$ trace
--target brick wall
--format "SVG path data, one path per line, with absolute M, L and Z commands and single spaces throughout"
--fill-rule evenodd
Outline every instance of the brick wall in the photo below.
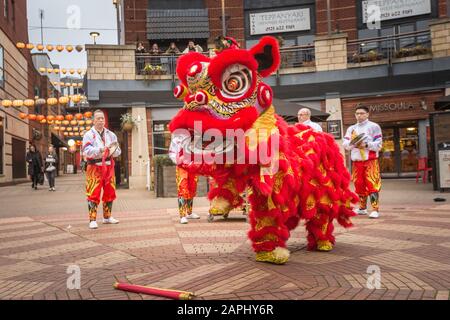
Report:
M 447 0 L 439 0 L 439 16 L 440 18 L 444 17 L 448 17 L 447 12 Z
M 330 0 L 331 12 L 331 29 L 332 33 L 338 30 L 343 33 L 347 33 L 349 41 L 357 38 L 357 27 L 356 4 L 356 0 Z M 328 31 L 327 16 L 327 0 L 316 0 L 316 19 L 317 35 L 326 35 Z
M 147 50 L 149 49 L 148 44 L 146 32 L 146 27 L 147 7 L 148 0 L 125 0 L 124 5 L 124 13 L 125 35 L 125 44 L 135 45 L 139 42 L 143 42 L 143 43 Z
M 136 76 L 135 65 L 135 47 L 132 45 L 115 46 L 109 45 L 86 45 L 88 62 L 87 67 L 88 80 L 135 80 Z
M 244 46 L 245 42 L 244 15 L 244 9 L 243 5 L 244 1 L 240 0 L 227 0 L 225 3 L 225 16 L 229 17 L 226 21 L 226 27 L 227 35 L 236 39 L 241 46 Z M 210 37 L 209 42 L 211 43 L 218 36 L 222 35 L 222 22 L 221 18 L 222 14 L 221 0 L 205 0 L 205 4 L 208 9 L 209 13 Z

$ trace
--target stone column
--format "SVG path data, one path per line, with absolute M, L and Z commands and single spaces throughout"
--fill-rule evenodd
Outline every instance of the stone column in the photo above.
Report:
M 135 120 L 137 120 L 136 125 L 133 129 L 132 133 L 131 164 L 131 172 L 129 180 L 130 189 L 145 189 L 147 182 L 147 166 L 146 164 L 149 158 L 148 141 L 147 114 L 145 106 L 132 106 L 132 115 Z
M 343 130 L 343 117 L 341 101 L 339 93 L 335 92 L 336 93 L 327 93 L 326 96 L 325 104 L 326 108 L 326 112 L 330 114 L 330 117 L 326 120 L 339 120 L 341 128 L 340 129 L 342 134 L 341 135 L 341 139 L 339 139 L 335 140 L 338 145 L 339 145 L 341 153 L 342 153 L 345 158 L 345 151 L 343 147 L 342 146 L 343 138 L 345 134 Z
M 445 19 L 440 19 L 430 23 L 431 41 L 433 58 L 446 57 L 450 56 L 450 18 L 443 18 Z
M 346 69 L 347 67 L 347 33 L 341 33 L 328 36 L 320 36 L 316 38 L 314 42 L 315 46 L 315 50 L 316 68 L 317 71 L 328 71 Z

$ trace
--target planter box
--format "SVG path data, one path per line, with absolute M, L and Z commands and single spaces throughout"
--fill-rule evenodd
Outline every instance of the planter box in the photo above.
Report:
M 155 166 L 155 172 L 156 178 L 155 183 L 156 197 L 177 197 L 178 195 L 176 181 L 176 166 Z M 208 188 L 207 183 L 206 177 L 199 177 L 197 188 L 197 197 L 203 197 L 207 195 Z

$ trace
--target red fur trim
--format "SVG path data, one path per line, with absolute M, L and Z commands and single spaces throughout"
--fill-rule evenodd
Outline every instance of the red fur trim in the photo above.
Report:
M 176 73 L 181 82 L 187 87 L 188 87 L 187 80 L 187 75 L 189 71 L 190 66 L 195 62 L 209 62 L 210 60 L 209 58 L 197 52 L 193 52 L 181 56 L 177 61 Z
M 280 63 L 280 57 L 278 41 L 273 37 L 265 36 L 260 39 L 259 43 L 250 49 L 250 53 L 254 56 L 265 53 L 265 48 L 270 46 L 270 52 L 272 60 L 272 64 L 266 68 L 261 70 L 259 65 L 258 70 L 262 77 L 266 77 L 273 73 L 278 67 Z M 254 59 L 258 60 L 257 58 Z

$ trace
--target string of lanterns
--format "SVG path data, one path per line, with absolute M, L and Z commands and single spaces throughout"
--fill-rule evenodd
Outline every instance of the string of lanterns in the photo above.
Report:
M 82 82 L 74 83 L 70 83 L 58 82 L 56 81 L 51 83 L 55 86 L 59 86 L 58 85 L 62 87 L 83 87 L 83 83 Z
M 82 113 L 62 115 L 48 115 L 46 116 L 38 114 L 33 114 L 19 113 L 19 117 L 22 119 L 28 119 L 31 121 L 36 121 L 42 124 L 46 124 L 51 125 L 53 130 L 57 131 L 62 132 L 64 136 L 83 136 L 86 131 L 90 130 L 93 123 L 92 116 L 92 112 L 88 111 L 83 114 Z
M 84 46 L 80 45 L 72 46 L 74 45 L 55 45 L 47 44 L 49 45 L 37 44 L 37 45 L 30 43 L 16 42 L 16 47 L 20 49 L 26 49 L 31 50 L 36 49 L 39 51 L 44 51 L 45 49 L 49 52 L 51 52 L 54 50 L 61 52 L 65 50 L 68 52 L 73 52 L 74 50 L 77 52 L 81 52 L 84 50 Z
M 86 99 L 85 95 L 80 95 L 76 95 L 62 96 L 58 98 L 50 98 L 46 99 L 42 98 L 30 99 L 20 100 L 22 99 L 10 100 L 6 99 L 2 101 L 2 106 L 6 108 L 13 107 L 19 108 L 23 106 L 27 107 L 40 106 L 46 104 L 50 106 L 60 104 L 64 105 L 69 103 L 69 101 L 76 103 Z
M 52 74 L 50 73 L 59 74 L 61 73 L 64 74 L 64 75 L 68 73 L 72 75 L 76 73 L 78 73 L 80 76 L 85 74 L 87 70 L 83 69 L 76 69 L 78 70 L 72 69 L 67 69 L 63 68 L 61 69 L 57 68 L 53 69 L 54 68 L 48 68 L 42 67 L 38 69 L 41 74 L 45 73 Z

